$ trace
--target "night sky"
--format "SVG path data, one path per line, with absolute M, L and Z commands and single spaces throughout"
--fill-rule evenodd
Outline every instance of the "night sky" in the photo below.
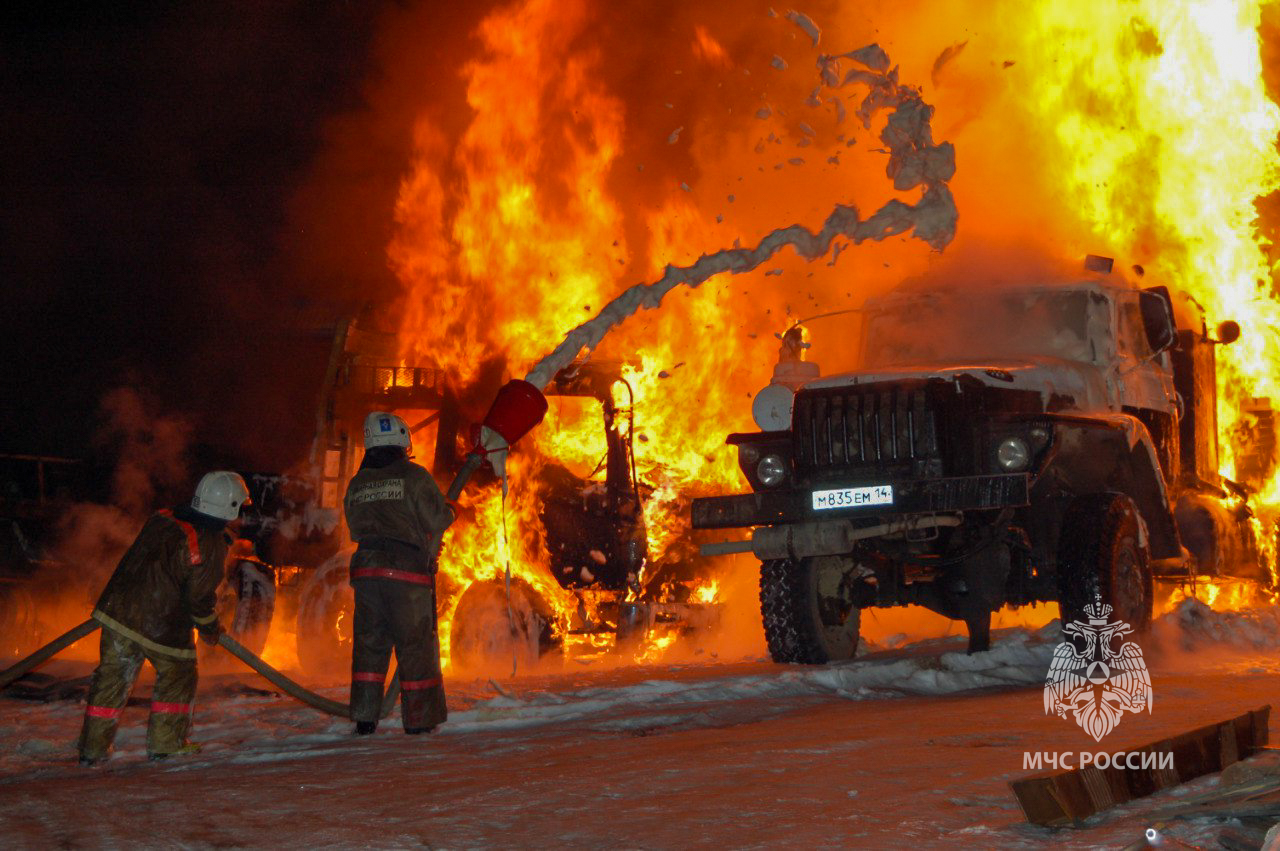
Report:
M 306 215 L 298 210 L 299 192 L 319 181 L 316 163 L 333 120 L 365 110 L 363 95 L 372 67 L 381 3 L 257 3 L 182 4 L 140 1 L 126 11 L 102 10 L 60 15 L 35 2 L 3 13 L 0 35 L 0 251 L 1 393 L 0 452 L 43 452 L 83 457 L 92 451 L 100 398 L 110 387 L 134 386 L 157 416 L 185 416 L 206 451 L 249 469 L 280 469 L 309 444 L 328 339 L 306 329 L 378 295 L 379 283 L 389 276 L 374 256 L 364 279 L 315 281 L 316 269 L 296 260 L 307 251 Z M 378 210 L 357 210 L 371 253 L 390 223 L 391 203 Z M 393 198 L 400 161 L 367 175 L 370 194 Z
M 342 317 L 394 303 L 400 290 L 386 257 L 399 184 L 413 161 L 415 121 L 425 117 L 448 138 L 457 139 L 471 121 L 461 70 L 477 51 L 476 27 L 497 0 L 448 5 L 434 0 L 193 4 L 142 0 L 125 11 L 30 3 L 0 13 L 0 339 L 1 453 L 38 452 L 74 457 L 102 454 L 102 399 L 121 385 L 137 389 L 150 415 L 190 421 L 195 468 L 217 464 L 257 471 L 284 471 L 301 460 L 310 446 L 333 325 Z M 591 33 L 613 60 L 601 66 L 609 90 L 638 95 L 628 113 L 630 159 L 650 166 L 630 192 L 637 200 L 690 177 L 693 166 L 668 144 L 670 108 L 695 113 L 726 97 L 722 89 L 700 86 L 653 96 L 648 49 L 714 13 L 736 19 L 715 3 L 688 4 L 682 0 L 632 0 L 601 13 Z M 750 26 L 765 31 L 775 23 L 762 12 Z

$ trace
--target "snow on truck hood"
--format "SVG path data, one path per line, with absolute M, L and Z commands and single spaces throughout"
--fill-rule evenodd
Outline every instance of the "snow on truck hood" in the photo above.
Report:
M 1069 408 L 1098 409 L 1109 407 L 1107 385 L 1101 369 L 1091 364 L 1061 358 L 1036 357 L 1021 359 L 997 359 L 968 364 L 942 363 L 928 363 L 887 366 L 865 371 L 840 373 L 806 382 L 802 389 L 839 388 L 877 383 L 936 378 L 953 381 L 963 377 L 971 378 L 993 388 L 1038 391 L 1046 402 L 1053 396 L 1068 397 L 1075 402 Z

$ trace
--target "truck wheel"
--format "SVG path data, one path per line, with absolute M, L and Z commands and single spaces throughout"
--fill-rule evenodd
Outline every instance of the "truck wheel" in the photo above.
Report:
M 474 581 L 463 593 L 454 610 L 449 636 L 449 654 L 454 667 L 471 675 L 510 675 L 514 661 L 518 671 L 523 673 L 536 666 L 541 657 L 558 646 L 553 630 L 554 614 L 528 582 L 513 577 L 509 602 L 503 581 Z
M 843 572 L 841 559 L 834 557 L 818 557 L 798 560 L 771 560 L 761 563 L 760 601 L 765 634 L 771 656 L 776 663 L 820 664 L 854 658 L 859 636 L 860 610 L 841 594 Z
M 1153 602 L 1153 583 L 1147 551 L 1141 540 L 1140 521 L 1136 506 L 1131 498 L 1122 494 L 1105 493 L 1079 497 L 1071 503 L 1064 518 L 1058 553 L 1059 603 L 1062 623 L 1087 620 L 1085 606 L 1093 603 L 1097 595 L 1113 609 L 1111 617 L 1127 623 L 1141 632 L 1151 625 Z
M 266 646 L 275 609 L 276 595 L 274 577 L 251 562 L 241 562 L 235 571 L 236 589 L 233 614 L 228 632 L 253 653 L 261 655 Z
M 308 577 L 300 592 L 296 630 L 298 660 L 303 669 L 314 676 L 330 675 L 350 668 L 353 634 L 354 592 L 349 583 L 349 569 L 350 551 L 337 553 Z

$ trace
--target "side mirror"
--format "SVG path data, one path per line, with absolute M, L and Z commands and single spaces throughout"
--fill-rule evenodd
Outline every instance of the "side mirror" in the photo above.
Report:
M 1157 354 L 1173 347 L 1177 341 L 1177 330 L 1173 315 L 1171 298 L 1166 287 L 1160 286 L 1143 290 L 1139 295 L 1140 311 L 1145 333 L 1151 350 Z
M 1239 339 L 1241 332 L 1240 326 L 1237 322 L 1230 320 L 1219 323 L 1216 329 L 1217 338 L 1216 342 L 1223 345 L 1232 343 Z

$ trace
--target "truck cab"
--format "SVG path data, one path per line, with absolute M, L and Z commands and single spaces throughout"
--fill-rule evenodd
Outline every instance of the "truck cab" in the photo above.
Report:
M 750 540 L 709 545 L 708 554 L 752 551 L 760 560 L 762 615 L 771 653 L 778 662 L 823 662 L 853 655 L 861 608 L 918 604 L 968 625 L 971 652 L 988 648 L 991 613 L 1006 605 L 1057 601 L 1065 621 L 1083 618 L 1083 607 L 1099 597 L 1139 630 L 1151 620 L 1154 577 L 1184 577 L 1257 561 L 1244 489 L 1219 477 L 1213 349 L 1232 334 L 1209 338 L 1202 316 L 1161 287 L 1146 287 L 1136 274 L 1112 274 L 1110 261 L 1090 256 L 1081 275 L 963 287 L 940 280 L 904 285 L 863 306 L 854 368 L 762 390 L 754 409 L 760 432 L 729 435 L 752 493 L 694 500 L 693 526 L 704 529 L 752 528 Z

